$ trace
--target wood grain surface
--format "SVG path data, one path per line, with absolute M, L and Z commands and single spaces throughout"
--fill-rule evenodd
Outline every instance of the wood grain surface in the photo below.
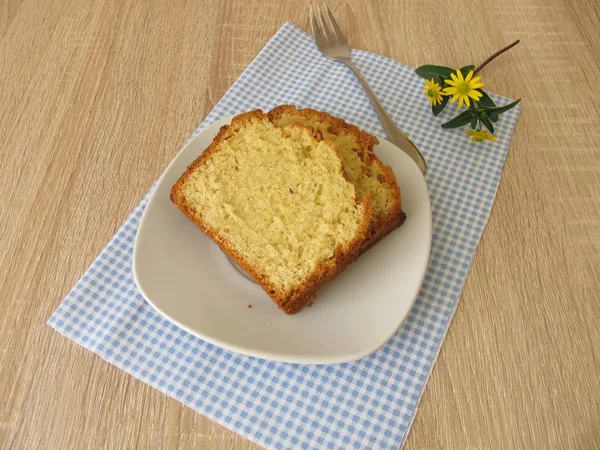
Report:
M 259 448 L 128 375 L 50 329 L 44 323 L 205 116 L 284 21 L 290 20 L 308 31 L 307 3 L 266 0 L 179 1 L 105 0 L 1 0 L 0 13 L 0 447 L 6 449 L 156 448 L 165 449 L 255 449 Z M 490 91 L 523 100 L 523 110 L 511 146 L 493 211 L 477 253 L 456 315 L 424 395 L 406 446 L 410 449 L 599 449 L 600 441 L 600 102 L 598 93 L 600 8 L 595 0 L 520 0 L 471 2 L 464 0 L 443 3 L 430 0 L 328 1 L 354 47 L 379 53 L 414 66 L 432 62 L 454 66 L 480 61 L 519 37 L 521 44 L 491 64 L 481 73 Z

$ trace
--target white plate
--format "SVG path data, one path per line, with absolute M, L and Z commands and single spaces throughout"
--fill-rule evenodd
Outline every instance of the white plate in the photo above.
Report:
M 417 166 L 399 149 L 387 141 L 381 141 L 374 152 L 394 170 L 402 192 L 402 206 L 407 215 L 405 223 L 364 254 L 337 279 L 320 290 L 314 304 L 291 316 L 284 314 L 258 285 L 243 276 L 213 242 L 169 201 L 170 189 L 189 164 L 209 145 L 221 126 L 230 123 L 231 117 L 212 124 L 187 144 L 174 159 L 160 179 L 142 217 L 134 247 L 133 268 L 135 280 L 142 294 L 157 311 L 180 327 L 204 340 L 232 351 L 265 359 L 297 363 L 322 364 L 339 363 L 359 359 L 379 349 L 393 336 L 408 313 L 419 292 L 428 264 L 432 232 L 431 208 L 426 184 Z

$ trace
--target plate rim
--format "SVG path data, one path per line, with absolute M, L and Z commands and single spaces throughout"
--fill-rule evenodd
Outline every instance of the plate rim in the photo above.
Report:
M 163 178 L 178 159 L 193 142 L 212 127 L 219 128 L 230 123 L 235 115 L 229 115 L 213 121 L 201 130 L 194 133 L 171 160 L 154 185 L 151 192 L 139 222 L 132 255 L 132 273 L 136 286 L 148 304 L 163 317 L 173 324 L 196 337 L 213 345 L 242 355 L 258 358 L 265 360 L 287 363 L 317 365 L 338 364 L 360 360 L 378 351 L 389 342 L 409 316 L 420 293 L 423 285 L 431 257 L 432 233 L 433 229 L 431 203 L 429 192 L 425 179 L 417 165 L 399 148 L 390 142 L 378 136 L 378 140 L 394 147 L 410 162 L 410 170 L 419 171 L 419 181 L 427 194 L 426 210 L 427 216 L 427 258 L 419 276 L 418 287 L 404 315 L 399 321 L 396 327 L 376 346 L 369 350 L 365 350 L 353 353 L 345 353 L 337 357 L 309 355 L 288 355 L 281 353 L 251 349 L 214 338 L 190 327 L 172 317 L 157 306 L 146 293 L 138 276 L 138 239 L 145 224 L 150 205 L 155 197 L 158 188 Z M 204 150 L 193 158 L 196 159 Z

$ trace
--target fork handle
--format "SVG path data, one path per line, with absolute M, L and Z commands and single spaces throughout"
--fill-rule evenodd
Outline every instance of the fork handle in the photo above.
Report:
M 381 104 L 372 91 L 367 82 L 358 69 L 349 58 L 342 61 L 350 68 L 361 84 L 368 96 L 376 112 L 385 131 L 389 141 L 398 147 L 410 156 L 424 174 L 428 168 L 424 158 L 418 149 L 395 123 L 386 112 Z

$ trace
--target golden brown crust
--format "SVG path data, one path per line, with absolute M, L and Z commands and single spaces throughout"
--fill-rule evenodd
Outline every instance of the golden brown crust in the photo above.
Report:
M 341 119 L 324 112 L 308 108 L 298 109 L 293 105 L 281 105 L 271 110 L 268 114 L 273 121 L 285 114 L 300 114 L 307 118 L 320 122 L 328 123 L 330 132 L 336 134 L 341 131 L 355 136 L 363 151 L 372 152 L 374 146 L 379 143 L 378 139 L 374 136 L 362 130 L 356 126 L 348 123 Z
M 372 156 L 371 164 L 378 166 L 383 175 L 384 180 L 380 180 L 393 194 L 394 203 L 387 214 L 372 221 L 370 225 L 369 234 L 365 240 L 361 251 L 364 252 L 392 231 L 400 226 L 406 218 L 406 216 L 401 207 L 401 192 L 391 167 L 382 163 L 373 153 Z
M 244 125 L 254 120 L 270 121 L 269 116 L 260 110 L 254 110 L 237 116 L 232 119 L 231 125 L 222 127 L 217 135 L 209 146 L 187 169 L 172 188 L 170 196 L 171 201 L 245 271 L 257 281 L 281 309 L 288 314 L 296 313 L 303 307 L 312 302 L 318 289 L 339 275 L 351 263 L 357 259 L 367 234 L 371 216 L 371 201 L 368 197 L 363 203 L 363 220 L 357 236 L 346 250 L 341 250 L 329 261 L 319 263 L 315 271 L 306 282 L 296 287 L 290 292 L 282 292 L 270 283 L 265 275 L 259 272 L 257 268 L 233 247 L 231 243 L 216 230 L 211 227 L 200 218 L 197 211 L 192 210 L 185 200 L 183 193 L 183 187 L 188 178 L 193 171 L 207 161 L 211 154 L 219 151 L 221 142 L 227 139 L 231 134 Z M 300 127 L 309 131 L 315 139 L 322 141 L 321 133 L 313 129 L 300 124 L 293 124 L 294 127 Z M 340 158 L 340 173 L 345 175 Z M 328 145 L 335 149 L 335 145 L 327 140 Z
M 333 134 L 347 133 L 354 136 L 361 147 L 358 151 L 364 163 L 377 166 L 382 175 L 378 180 L 391 191 L 394 202 L 387 213 L 382 217 L 372 217 L 367 236 L 362 246 L 361 253 L 365 251 L 404 222 L 406 216 L 401 207 L 401 193 L 395 175 L 390 167 L 386 165 L 373 153 L 373 149 L 379 142 L 376 137 L 347 122 L 328 113 L 308 108 L 298 109 L 293 105 L 280 105 L 269 112 L 268 115 L 272 121 L 279 119 L 283 114 L 300 115 L 310 120 L 328 124 L 328 130 Z

